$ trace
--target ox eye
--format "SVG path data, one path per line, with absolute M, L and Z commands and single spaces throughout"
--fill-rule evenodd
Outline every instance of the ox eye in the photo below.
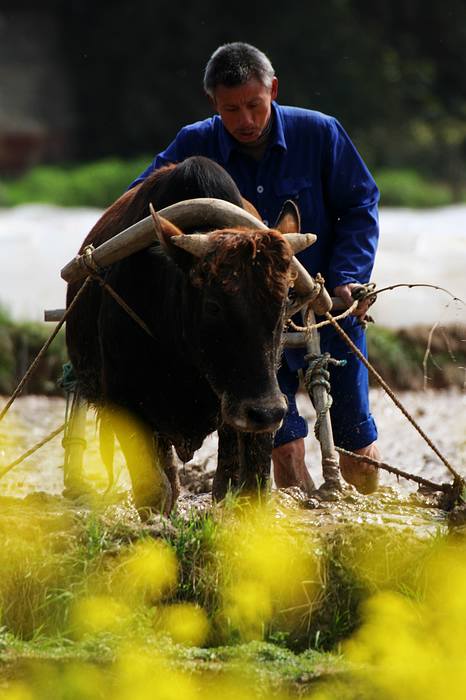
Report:
M 220 315 L 221 311 L 221 307 L 217 302 L 210 300 L 209 300 L 205 302 L 204 307 L 206 313 L 211 316 L 216 316 Z

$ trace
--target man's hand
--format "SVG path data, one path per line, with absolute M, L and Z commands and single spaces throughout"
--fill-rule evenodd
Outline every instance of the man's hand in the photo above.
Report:
M 352 296 L 352 289 L 362 286 L 357 283 L 348 283 L 348 284 L 335 287 L 334 290 L 334 295 L 340 297 L 346 305 L 348 308 L 353 304 L 355 300 Z M 372 302 L 369 297 L 364 300 L 359 302 L 358 306 L 355 310 L 352 315 L 357 316 L 363 320 Z

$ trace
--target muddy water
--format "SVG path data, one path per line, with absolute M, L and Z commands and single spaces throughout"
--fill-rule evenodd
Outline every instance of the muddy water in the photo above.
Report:
M 16 400 L 6 417 L 0 424 L 0 471 L 62 424 L 65 417 L 65 401 L 60 398 L 49 398 L 41 396 L 27 396 Z M 7 473 L 1 480 L 1 492 L 3 496 L 22 497 L 38 492 L 50 494 L 61 494 L 63 487 L 63 448 L 61 443 L 62 435 L 58 435 L 23 462 Z M 86 452 L 85 465 L 86 475 L 99 491 L 106 488 L 106 474 L 100 463 L 97 440 L 94 412 L 88 411 L 86 438 L 88 445 Z M 129 488 L 128 475 L 119 473 L 123 466 L 122 456 L 118 453 L 116 461 L 116 475 L 123 488 Z M 4 405 L 4 397 L 0 403 Z
M 444 523 L 444 516 L 431 503 L 415 494 L 418 486 L 383 473 L 381 493 L 370 497 L 361 497 L 351 489 L 336 503 L 323 505 L 311 500 L 304 504 L 299 490 L 291 490 L 280 497 L 278 506 L 289 505 L 306 508 L 306 515 L 301 510 L 300 522 L 314 523 L 321 529 L 348 523 L 369 523 L 429 532 Z M 466 396 L 458 391 L 407 392 L 400 394 L 400 399 L 438 448 L 460 473 L 466 474 Z M 373 411 L 379 427 L 379 442 L 383 458 L 386 462 L 439 483 L 451 480 L 447 470 L 383 392 L 372 389 L 371 396 Z M 63 399 L 28 396 L 17 400 L 0 427 L 0 470 L 63 422 L 65 407 Z M 60 495 L 63 489 L 63 451 L 60 435 L 1 479 L 1 496 L 20 498 L 40 492 L 51 495 Z M 180 465 L 181 479 L 185 486 L 182 509 L 192 506 L 206 507 L 209 496 L 192 496 L 209 488 L 215 464 L 217 438 L 211 435 L 187 466 Z M 99 460 L 94 415 L 89 410 L 86 436 L 88 443 L 85 461 L 85 476 L 95 490 L 102 493 L 107 485 L 107 476 Z M 321 484 L 319 447 L 311 434 L 306 440 L 307 464 L 317 485 Z M 117 453 L 115 463 L 116 491 L 124 493 L 129 489 L 129 479 L 121 454 Z M 312 421 L 313 411 L 307 396 L 303 395 L 299 397 L 301 411 Z

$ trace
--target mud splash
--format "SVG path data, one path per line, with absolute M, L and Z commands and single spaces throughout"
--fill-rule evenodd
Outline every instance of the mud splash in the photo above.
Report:
M 349 526 L 378 526 L 392 529 L 398 532 L 410 531 L 415 537 L 423 538 L 448 531 L 449 514 L 440 508 L 438 495 L 426 496 L 419 493 L 403 494 L 391 487 L 382 487 L 377 493 L 370 496 L 362 496 L 351 487 L 346 487 L 336 501 L 321 501 L 306 496 L 297 488 L 281 490 L 277 495 L 278 512 L 283 508 L 288 515 L 293 502 L 299 509 L 296 517 L 303 527 L 316 528 L 321 535 L 327 534 Z

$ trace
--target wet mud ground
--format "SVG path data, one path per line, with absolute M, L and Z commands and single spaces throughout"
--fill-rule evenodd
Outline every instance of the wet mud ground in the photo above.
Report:
M 375 524 L 424 530 L 438 527 L 446 519 L 437 506 L 436 500 L 418 496 L 416 484 L 382 473 L 380 492 L 370 497 L 361 497 L 350 487 L 336 503 L 322 503 L 306 500 L 298 489 L 291 489 L 281 495 L 277 504 L 306 509 L 306 521 L 313 522 L 320 528 L 334 527 L 338 524 L 370 522 Z M 442 453 L 461 474 L 466 474 L 466 395 L 456 390 L 409 392 L 399 393 L 400 400 Z M 452 481 L 448 471 L 387 396 L 381 390 L 371 390 L 372 410 L 379 428 L 379 444 L 384 462 L 439 483 Z M 0 470 L 61 424 L 64 418 L 65 403 L 63 399 L 32 396 L 18 399 L 0 426 Z M 36 500 L 41 494 L 45 501 L 58 503 L 63 489 L 63 451 L 60 435 L 1 478 L 0 498 Z M 189 464 L 179 466 L 183 490 L 179 505 L 179 511 L 209 508 L 211 482 L 215 466 L 217 438 L 211 435 Z M 85 476 L 96 492 L 103 492 L 107 486 L 107 475 L 100 462 L 94 413 L 89 411 L 86 437 L 88 442 L 85 460 Z M 313 435 L 313 409 L 307 396 L 303 393 L 299 398 L 300 409 L 310 422 L 310 434 L 306 440 L 307 465 L 317 485 L 321 484 L 319 447 Z M 122 498 L 129 489 L 129 479 L 122 456 L 116 451 L 114 498 Z

